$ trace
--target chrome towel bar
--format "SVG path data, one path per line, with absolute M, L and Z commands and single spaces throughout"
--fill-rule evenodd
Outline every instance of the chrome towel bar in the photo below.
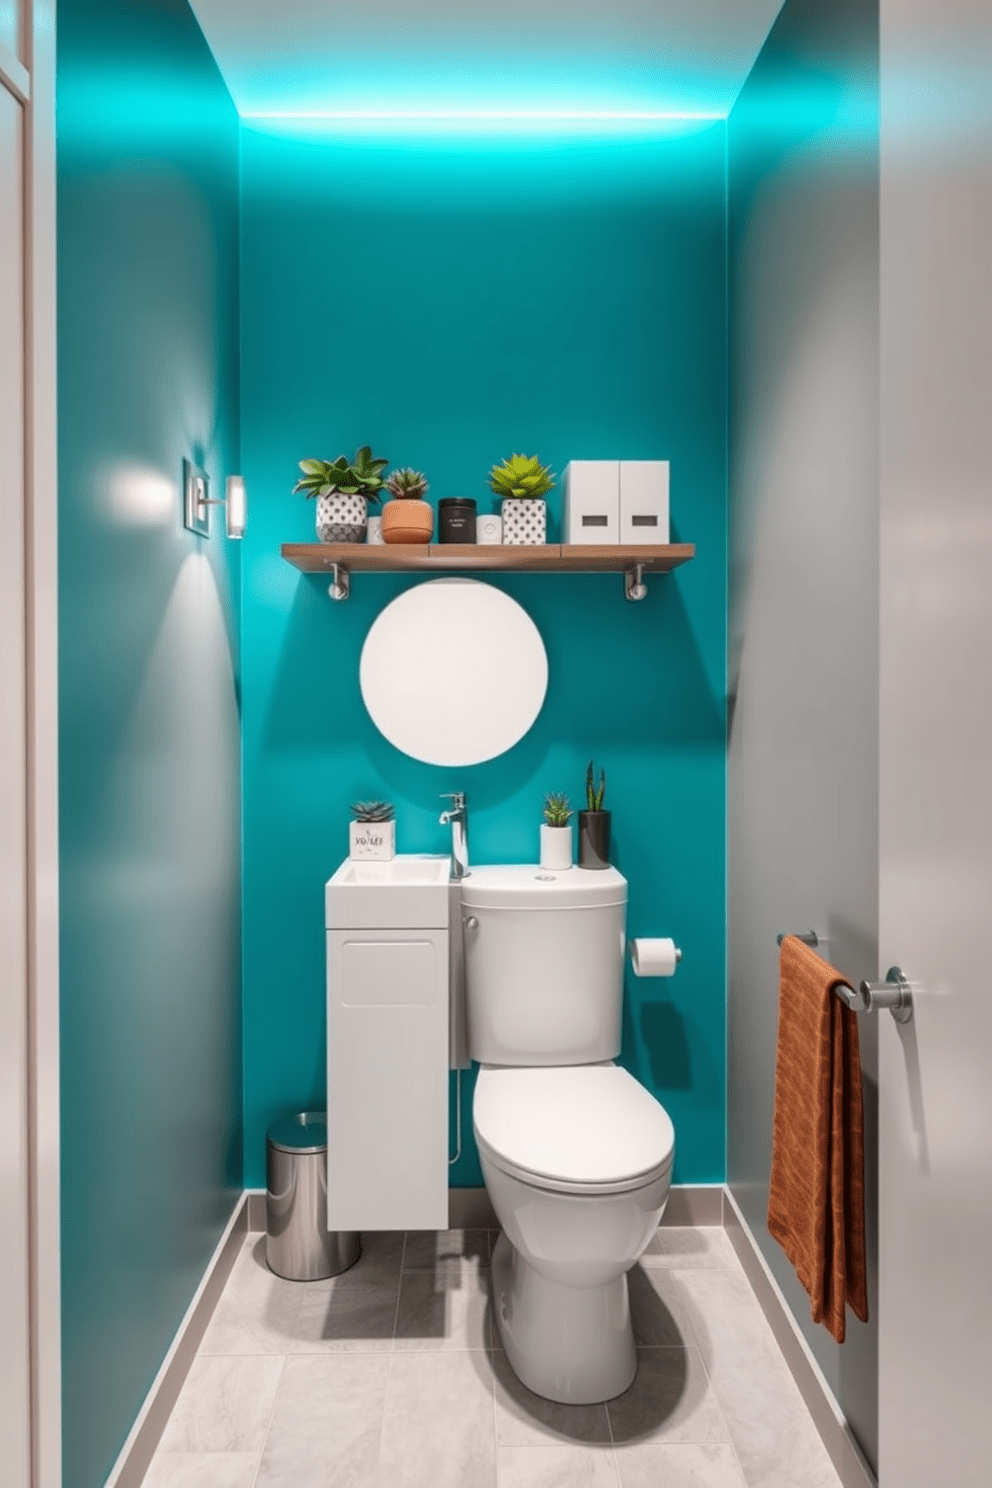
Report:
M 879 983 L 862 980 L 857 989 L 843 983 L 835 984 L 833 990 L 843 1003 L 857 1013 L 870 1013 L 888 1009 L 897 1023 L 909 1022 L 913 1015 L 913 1009 L 910 983 L 898 966 L 892 966 L 887 973 L 885 981 Z M 815 948 L 826 943 L 825 937 L 820 936 L 814 931 L 788 932 L 810 947 Z M 780 947 L 786 933 L 780 933 L 777 937 L 777 942 Z

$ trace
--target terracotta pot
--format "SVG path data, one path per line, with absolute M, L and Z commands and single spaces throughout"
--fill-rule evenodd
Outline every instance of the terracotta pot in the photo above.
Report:
M 433 532 L 434 517 L 432 505 L 424 501 L 405 498 L 395 498 L 384 505 L 382 516 L 382 540 L 388 544 L 425 544 L 429 542 Z

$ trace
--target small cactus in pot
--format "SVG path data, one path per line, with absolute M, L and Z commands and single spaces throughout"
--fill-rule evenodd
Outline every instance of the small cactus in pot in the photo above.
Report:
M 309 498 L 317 497 L 316 528 L 318 540 L 322 542 L 361 542 L 365 539 L 369 501 L 378 502 L 383 484 L 381 473 L 388 463 L 387 459 L 373 458 L 370 445 L 359 448 L 351 464 L 343 454 L 333 461 L 309 458 L 298 462 L 303 475 L 294 488 L 294 493 L 302 492 Z
M 356 821 L 360 823 L 373 823 L 377 824 L 392 821 L 395 815 L 395 807 L 391 802 L 377 801 L 360 801 L 352 804 L 351 810 Z
M 503 542 L 510 545 L 540 545 L 546 541 L 546 504 L 543 497 L 556 484 L 549 466 L 542 465 L 537 457 L 514 454 L 501 465 L 493 467 L 490 473 L 490 488 L 502 499 Z
M 423 473 L 410 467 L 404 467 L 391 473 L 385 481 L 385 488 L 393 498 L 383 507 L 382 524 L 383 542 L 422 544 L 429 542 L 433 532 L 434 519 L 432 506 L 423 499 L 430 486 Z
M 540 865 L 544 870 L 565 871 L 572 867 L 572 833 L 570 822 L 573 813 L 566 794 L 561 792 L 546 794 L 543 811 L 545 820 L 540 827 Z
M 349 855 L 351 859 L 363 861 L 389 861 L 395 856 L 395 809 L 392 803 L 375 800 L 356 802 L 350 807 L 354 817 L 349 828 Z
M 586 770 L 585 788 L 587 808 L 579 813 L 579 867 L 591 869 L 605 869 L 609 867 L 611 832 L 611 813 L 603 807 L 606 783 L 605 769 L 601 768 L 598 787 L 595 780 L 594 762 L 590 760 Z

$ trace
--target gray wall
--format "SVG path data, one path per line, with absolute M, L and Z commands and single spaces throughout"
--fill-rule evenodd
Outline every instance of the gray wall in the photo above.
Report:
M 204 542 L 181 528 L 180 483 L 184 455 L 204 464 L 217 486 L 238 466 L 238 119 L 186 0 L 60 0 L 58 18 L 59 575 L 64 1488 L 100 1488 L 131 1426 L 241 1189 L 239 710 L 237 674 L 239 551 L 219 534 Z
M 849 1312 L 847 1341 L 841 1349 L 810 1317 L 809 1301 L 765 1225 L 771 1149 L 777 1004 L 777 932 L 812 928 L 829 937 L 826 957 L 851 978 L 875 975 L 878 913 L 877 771 L 878 683 L 878 337 L 877 0 L 790 0 L 782 10 L 729 122 L 730 260 L 730 511 L 728 1172 L 731 1189 L 870 1462 L 877 1460 L 877 1096 L 875 1027 L 861 1020 L 868 1131 L 869 1323 L 863 1326 Z
M 992 1479 L 988 1442 L 989 1389 L 992 1373 L 992 993 L 988 948 L 989 907 L 992 902 L 992 581 L 992 6 L 985 0 L 883 0 L 881 7 L 881 326 L 880 966 L 899 964 L 913 983 L 914 1019 L 902 1028 L 883 1018 L 880 1029 L 880 1459 L 884 1488 L 984 1488 Z

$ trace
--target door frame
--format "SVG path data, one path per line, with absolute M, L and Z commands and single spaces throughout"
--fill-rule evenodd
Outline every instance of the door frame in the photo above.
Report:
M 0 66 L 5 84 L 24 107 L 24 140 L 25 608 L 27 971 L 28 1207 L 31 1488 L 61 1488 L 61 1346 L 59 1012 L 57 530 L 55 74 L 56 0 L 20 0 L 20 58 L 0 47 Z

